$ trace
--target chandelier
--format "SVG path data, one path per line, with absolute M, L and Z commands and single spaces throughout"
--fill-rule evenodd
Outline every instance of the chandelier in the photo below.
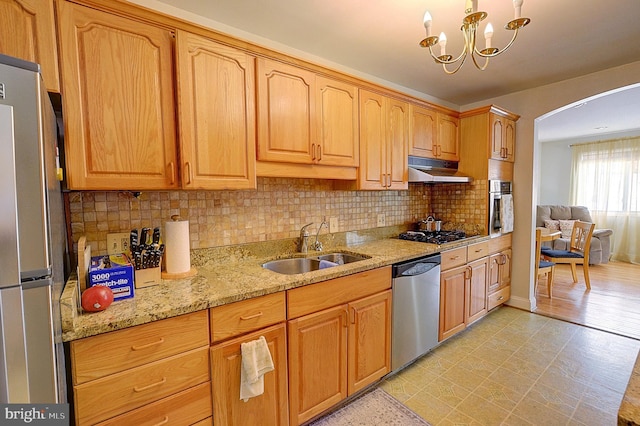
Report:
M 487 24 L 484 31 L 485 41 L 485 48 L 479 51 L 476 45 L 477 38 L 476 34 L 480 23 L 489 15 L 485 12 L 477 10 L 478 0 L 466 0 L 465 15 L 461 28 L 465 41 L 462 53 L 456 58 L 446 53 L 446 35 L 442 31 L 439 36 L 431 35 L 432 18 L 428 10 L 424 16 L 424 21 L 427 37 L 419 43 L 421 47 L 428 48 L 431 55 L 436 63 L 441 63 L 446 74 L 454 74 L 461 68 L 469 53 L 477 69 L 485 70 L 490 59 L 506 51 L 516 39 L 519 29 L 529 24 L 530 18 L 521 18 L 521 9 L 524 0 L 513 0 L 516 17 L 505 25 L 505 29 L 514 31 L 511 41 L 502 49 L 492 47 L 491 42 L 493 35 L 493 28 L 491 22 Z M 432 47 L 438 43 L 440 47 L 440 56 L 435 55 Z M 447 65 L 458 63 L 454 70 L 447 69 Z M 477 57 L 484 58 L 484 63 L 480 66 Z

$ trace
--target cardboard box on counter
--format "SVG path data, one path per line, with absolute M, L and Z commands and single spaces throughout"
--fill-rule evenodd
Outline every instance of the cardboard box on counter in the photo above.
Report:
M 134 270 L 130 260 L 125 253 L 92 257 L 89 269 L 89 286 L 100 285 L 108 286 L 113 292 L 115 301 L 134 297 Z

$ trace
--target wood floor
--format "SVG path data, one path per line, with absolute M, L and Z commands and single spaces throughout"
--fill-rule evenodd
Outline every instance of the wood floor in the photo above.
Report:
M 536 313 L 543 315 L 561 319 L 640 340 L 640 265 L 620 262 L 610 262 L 603 265 L 590 265 L 591 290 L 587 292 L 581 266 L 578 266 L 578 283 L 573 284 L 569 265 L 556 265 L 555 270 L 553 289 L 553 296 L 550 300 L 547 295 L 546 282 L 546 277 L 540 277 L 536 294 L 537 304 Z

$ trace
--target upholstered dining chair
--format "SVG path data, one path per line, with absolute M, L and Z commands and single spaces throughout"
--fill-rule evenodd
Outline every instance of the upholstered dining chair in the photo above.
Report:
M 536 257 L 535 280 L 535 284 L 534 291 L 537 290 L 539 276 L 545 273 L 547 280 L 547 294 L 549 298 L 552 298 L 552 287 L 555 263 L 542 259 L 541 256 L 542 238 L 541 240 L 542 230 L 540 229 L 536 229 Z
M 569 264 L 571 267 L 573 282 L 578 283 L 577 276 L 576 264 L 583 264 L 583 269 L 586 287 L 591 290 L 589 274 L 589 253 L 592 235 L 595 227 L 594 223 L 579 221 L 574 223 L 570 240 L 570 246 L 569 250 L 555 250 L 544 248 L 541 249 L 541 254 L 543 259 L 554 262 L 556 264 Z

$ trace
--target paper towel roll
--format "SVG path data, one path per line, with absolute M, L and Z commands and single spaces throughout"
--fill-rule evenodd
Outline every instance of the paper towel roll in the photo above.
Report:
M 190 271 L 190 251 L 189 228 L 189 221 L 180 219 L 171 221 L 165 223 L 165 268 L 167 273 L 174 274 L 184 273 Z

